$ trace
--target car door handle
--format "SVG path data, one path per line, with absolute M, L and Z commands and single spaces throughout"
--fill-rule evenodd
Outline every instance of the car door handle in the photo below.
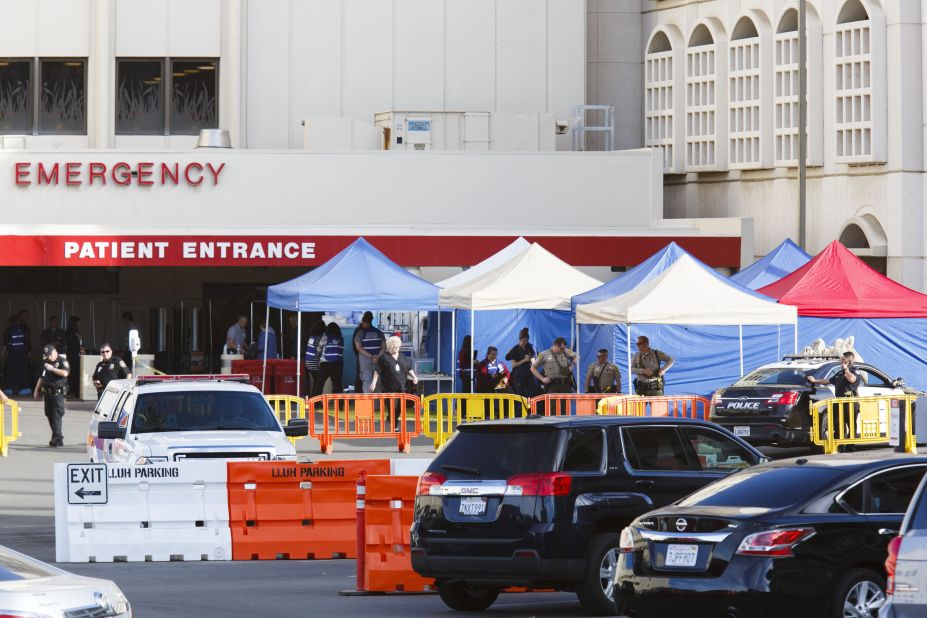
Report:
M 634 485 L 641 488 L 652 488 L 655 483 L 653 480 L 637 480 Z
M 899 531 L 894 529 L 884 528 L 880 528 L 878 531 L 879 535 L 886 536 L 894 536 L 898 535 Z

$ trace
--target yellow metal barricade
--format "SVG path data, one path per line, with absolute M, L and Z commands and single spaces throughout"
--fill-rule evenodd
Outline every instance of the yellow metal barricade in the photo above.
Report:
M 599 402 L 596 413 L 600 415 L 641 416 L 686 418 L 708 420 L 710 415 L 710 401 L 703 397 L 692 395 L 644 397 L 632 395 L 621 395 L 623 396 L 607 397 Z
M 292 395 L 265 395 L 265 398 L 271 406 L 275 415 L 284 426 L 292 419 L 305 419 L 310 420 L 307 415 L 306 400 Z M 288 438 L 295 446 L 297 440 L 307 436 L 301 436 Z
M 889 443 L 891 431 L 891 410 L 897 410 L 898 415 L 904 415 L 904 423 L 907 428 L 904 449 L 906 453 L 916 453 L 916 438 L 913 424 L 915 395 L 888 395 L 884 396 L 848 398 L 832 398 L 812 403 L 811 410 L 812 416 L 811 439 L 814 444 L 822 447 L 827 454 L 838 453 L 840 446 L 855 445 L 877 445 Z
M 530 407 L 528 399 L 519 395 L 503 393 L 501 394 L 441 394 L 429 395 L 422 399 L 422 414 L 424 421 L 424 435 L 433 439 L 436 451 L 455 433 L 458 424 L 483 420 L 512 418 L 529 414 Z
M 9 444 L 17 440 L 21 435 L 18 428 L 19 404 L 13 400 L 9 400 L 4 404 L 0 405 L 0 454 L 4 457 L 8 456 L 8 452 Z M 10 419 L 7 423 L 7 413 L 8 409 Z

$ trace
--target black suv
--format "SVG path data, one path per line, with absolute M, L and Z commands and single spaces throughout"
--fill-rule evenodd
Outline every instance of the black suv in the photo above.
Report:
M 634 518 L 654 508 L 668 504 L 732 472 L 764 461 L 763 454 L 714 423 L 685 419 L 638 417 L 535 417 L 463 424 L 419 480 L 411 537 L 413 569 L 436 580 L 442 600 L 454 610 L 477 611 L 490 607 L 502 589 L 517 586 L 575 591 L 585 610 L 600 615 L 614 614 L 612 595 L 620 531 Z

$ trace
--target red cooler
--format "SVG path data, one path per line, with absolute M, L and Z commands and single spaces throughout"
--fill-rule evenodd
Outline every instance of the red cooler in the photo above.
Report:
M 295 360 L 287 364 L 277 364 L 274 368 L 274 374 L 273 383 L 274 385 L 273 394 L 284 395 L 297 395 L 297 378 Z

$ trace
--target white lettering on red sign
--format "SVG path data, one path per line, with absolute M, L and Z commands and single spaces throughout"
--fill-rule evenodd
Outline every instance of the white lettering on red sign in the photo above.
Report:
M 223 260 L 240 261 L 274 259 L 305 260 L 315 259 L 316 242 L 260 241 L 239 242 L 223 241 L 185 241 L 177 240 L 182 260 L 197 261 L 218 259 Z M 166 241 L 64 241 L 63 246 L 63 257 L 67 260 L 79 261 L 84 260 L 149 260 L 153 258 L 164 259 L 173 248 L 172 242 Z

